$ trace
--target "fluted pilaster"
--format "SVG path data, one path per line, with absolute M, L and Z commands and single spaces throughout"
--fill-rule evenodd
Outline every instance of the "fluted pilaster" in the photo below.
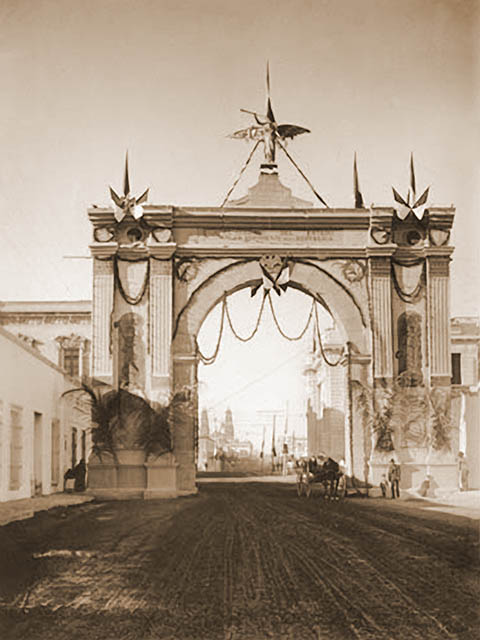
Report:
M 113 305 L 114 279 L 113 276 L 113 265 L 111 260 L 100 260 L 94 257 L 93 300 L 93 376 L 104 377 L 110 377 L 112 374 L 112 358 L 110 346 L 111 316 Z
M 170 359 L 172 324 L 172 273 L 171 260 L 152 260 L 150 288 L 150 340 L 152 356 L 152 375 L 156 377 L 168 377 L 170 373 Z
M 447 382 L 451 375 L 450 350 L 449 311 L 449 257 L 436 257 L 429 259 L 429 332 L 430 356 L 430 371 L 432 377 L 444 378 Z
M 392 323 L 391 312 L 391 273 L 390 260 L 387 258 L 370 258 L 371 272 L 372 314 L 372 320 L 374 351 L 374 373 L 375 377 L 393 377 L 393 371 Z

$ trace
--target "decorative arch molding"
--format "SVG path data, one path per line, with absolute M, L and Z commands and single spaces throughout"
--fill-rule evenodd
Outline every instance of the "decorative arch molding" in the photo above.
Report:
M 195 350 L 194 341 L 207 315 L 225 294 L 230 294 L 243 288 L 257 284 L 261 278 L 257 259 L 244 259 L 226 265 L 211 274 L 198 286 L 193 290 L 183 306 L 178 311 L 174 320 L 172 348 L 173 355 L 193 354 Z M 360 353 L 369 353 L 370 349 L 367 316 L 350 289 L 324 267 L 307 261 L 294 260 L 292 265 L 290 285 L 315 298 L 329 310 L 344 331 L 346 337 Z

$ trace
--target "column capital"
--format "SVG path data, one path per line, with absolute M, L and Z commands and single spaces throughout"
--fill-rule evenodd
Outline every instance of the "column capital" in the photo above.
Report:
M 177 246 L 175 242 L 169 242 L 167 243 L 155 244 L 151 244 L 148 246 L 148 250 L 151 257 L 157 260 L 170 260 L 175 252 Z
M 431 277 L 449 277 L 449 266 L 451 259 L 449 255 L 430 255 L 428 259 L 429 269 L 429 273 Z
M 115 254 L 118 246 L 116 242 L 108 242 L 106 243 L 93 243 L 89 245 L 89 248 L 92 256 L 95 258 L 105 259 L 110 258 Z
M 370 257 L 369 261 L 371 273 L 373 277 L 390 277 L 391 273 L 391 259 L 390 261 L 391 254 L 389 255 L 379 256 L 377 255 Z

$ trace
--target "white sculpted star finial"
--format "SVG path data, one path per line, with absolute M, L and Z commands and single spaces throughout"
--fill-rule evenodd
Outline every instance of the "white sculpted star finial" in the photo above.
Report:
M 426 204 L 428 197 L 430 187 L 427 187 L 421 196 L 417 200 L 416 195 L 416 184 L 413 157 L 413 152 L 410 158 L 410 184 L 406 200 L 392 187 L 394 199 L 401 207 L 397 210 L 397 214 L 400 219 L 403 220 L 412 212 L 420 221 L 422 219 L 426 209 L 420 210 L 416 210 L 421 206 Z
M 119 196 L 110 186 L 110 194 L 112 199 L 116 206 L 114 215 L 117 222 L 121 222 L 127 214 L 131 214 L 136 219 L 143 217 L 143 209 L 139 205 L 147 201 L 149 189 L 147 188 L 143 194 L 138 198 L 130 195 L 130 188 L 128 166 L 128 152 L 127 150 L 125 163 L 124 184 L 124 196 Z

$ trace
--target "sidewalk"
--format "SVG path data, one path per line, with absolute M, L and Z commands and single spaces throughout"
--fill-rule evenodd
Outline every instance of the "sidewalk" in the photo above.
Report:
M 89 502 L 93 500 L 93 496 L 86 494 L 62 493 L 54 493 L 54 494 L 4 502 L 0 502 L 0 527 L 14 521 L 31 518 L 38 512 L 61 506 L 65 507 Z
M 413 489 L 401 491 L 401 497 L 397 500 L 392 500 L 389 498 L 381 498 L 381 493 L 379 489 L 374 488 L 370 490 L 370 497 L 377 498 L 384 500 L 390 505 L 394 506 L 396 505 L 432 511 L 437 511 L 459 516 L 467 517 L 474 520 L 480 520 L 480 490 L 471 490 L 463 492 L 456 490 L 438 490 L 434 496 L 423 497 Z

